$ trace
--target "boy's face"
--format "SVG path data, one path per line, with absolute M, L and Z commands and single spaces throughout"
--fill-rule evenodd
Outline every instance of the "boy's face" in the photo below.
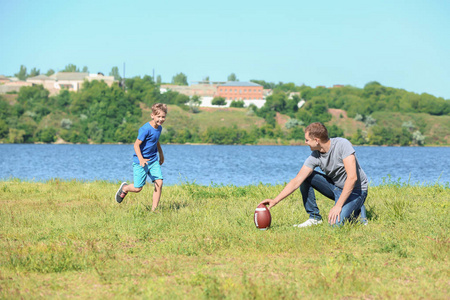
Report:
M 156 112 L 151 114 L 151 116 L 155 124 L 155 125 L 159 126 L 163 124 L 165 120 L 166 116 L 166 113 L 162 111 L 156 111 Z

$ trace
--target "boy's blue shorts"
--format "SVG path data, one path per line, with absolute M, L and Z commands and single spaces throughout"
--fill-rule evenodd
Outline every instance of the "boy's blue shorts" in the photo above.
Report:
M 150 164 L 146 164 L 145 167 L 141 167 L 140 165 L 133 162 L 134 187 L 139 188 L 143 187 L 145 184 L 147 175 L 149 176 L 153 183 L 154 182 L 159 179 L 163 180 L 162 172 L 161 171 L 161 167 L 158 160 Z

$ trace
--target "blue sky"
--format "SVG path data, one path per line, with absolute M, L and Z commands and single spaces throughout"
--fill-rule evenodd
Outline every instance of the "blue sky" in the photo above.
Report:
M 150 1 L 81 0 L 75 1 L 33 0 L 0 0 L 0 74 L 10 76 L 17 72 L 22 64 L 29 70 L 35 66 L 44 74 L 48 69 L 61 70 L 70 62 L 80 68 L 87 66 L 90 72 L 102 72 L 108 75 L 113 66 L 118 66 L 122 75 L 124 62 L 126 77 L 160 74 L 164 82 L 170 82 L 175 74 L 182 72 L 188 76 L 188 81 L 199 81 L 208 75 L 212 81 L 225 81 L 230 73 L 235 73 L 240 81 L 258 79 L 273 82 L 292 82 L 309 86 L 342 84 L 363 87 L 367 82 L 378 81 L 383 85 L 450 99 L 450 0 L 394 0 L 366 1 L 340 0 L 305 1 L 301 0 L 255 1 L 237 0 L 221 1 Z

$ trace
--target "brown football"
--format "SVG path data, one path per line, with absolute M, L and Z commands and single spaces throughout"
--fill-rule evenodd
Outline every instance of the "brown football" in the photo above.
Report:
M 271 224 L 271 215 L 269 210 L 264 204 L 260 204 L 255 210 L 254 215 L 254 222 L 257 228 L 261 230 L 265 230 L 269 228 Z

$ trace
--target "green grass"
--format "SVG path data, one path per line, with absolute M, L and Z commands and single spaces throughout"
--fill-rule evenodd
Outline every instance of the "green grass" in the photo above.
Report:
M 426 137 L 425 143 L 427 146 L 438 145 L 450 145 L 450 116 L 446 115 L 442 116 L 435 116 L 423 113 L 409 113 L 387 112 L 376 112 L 371 115 L 377 120 L 377 125 L 389 128 L 401 128 L 402 124 L 409 121 L 415 126 L 420 128 L 420 130 Z
M 237 128 L 246 129 L 250 129 L 254 126 L 259 127 L 265 124 L 265 120 L 255 115 L 249 116 L 247 114 L 247 108 L 200 108 L 200 112 L 195 114 L 184 110 L 177 106 L 173 105 L 169 105 L 169 109 L 167 119 L 164 126 L 173 126 L 181 128 L 185 127 L 191 129 L 198 128 L 200 132 L 204 132 L 208 127 L 228 127 L 237 126 Z M 144 122 L 151 120 L 151 110 L 144 110 L 142 120 Z
M 370 188 L 367 204 L 369 213 L 369 226 L 349 225 L 339 228 L 324 225 L 296 230 L 292 225 L 307 219 L 298 191 L 272 209 L 272 228 L 266 231 L 258 231 L 253 224 L 253 213 L 256 206 L 262 199 L 275 196 L 283 187 L 266 185 L 240 187 L 230 186 L 200 186 L 189 183 L 164 188 L 159 213 L 151 213 L 151 188 L 147 187 L 139 194 L 129 195 L 121 205 L 112 200 L 118 185 L 106 182 L 51 181 L 40 183 L 12 180 L 0 182 L 0 298 L 131 298 L 168 299 L 186 298 L 193 299 L 291 299 L 295 298 L 344 299 L 448 299 L 450 271 L 449 259 L 450 189 L 448 185 L 418 186 L 391 184 Z M 319 196 L 318 204 L 325 216 L 333 202 L 329 200 Z

